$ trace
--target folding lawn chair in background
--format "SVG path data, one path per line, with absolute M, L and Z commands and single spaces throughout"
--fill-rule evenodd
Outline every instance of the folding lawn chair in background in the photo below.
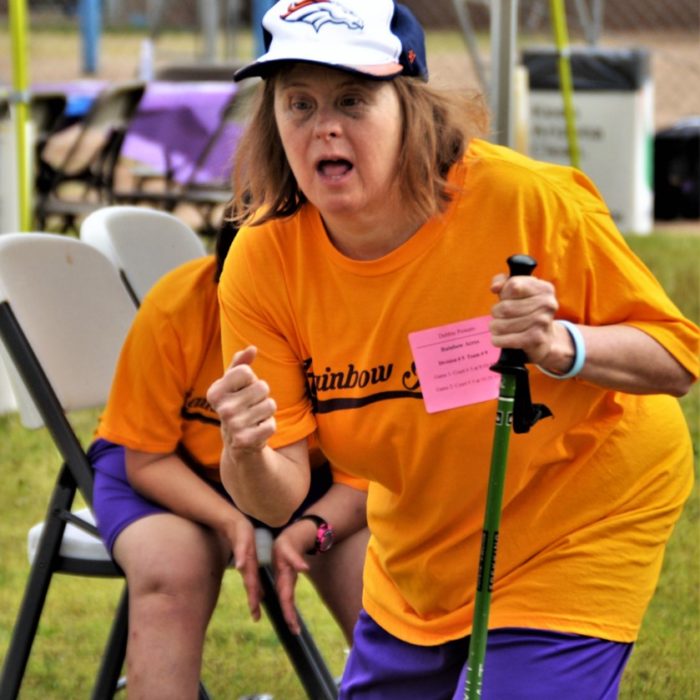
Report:
M 196 234 L 172 214 L 143 207 L 127 206 L 111 206 L 93 213 L 84 220 L 80 229 L 81 240 L 96 246 L 111 259 L 138 304 L 147 291 L 169 269 L 205 253 L 201 241 Z M 265 542 L 267 531 L 259 529 L 256 533 L 261 564 L 260 577 L 264 593 L 263 607 L 301 682 L 311 700 L 331 700 L 337 696 L 336 684 L 300 614 L 301 635 L 297 636 L 291 634 L 283 617 L 274 585 L 274 575 L 267 555 L 261 553 L 261 542 Z
M 80 238 L 102 252 L 117 266 L 128 289 L 138 305 L 157 280 L 170 270 L 189 260 L 206 255 L 206 249 L 201 239 L 188 225 L 171 213 L 145 207 L 113 205 L 97 210 L 86 217 L 80 227 Z
M 233 158 L 235 145 L 250 111 L 252 97 L 259 80 L 255 78 L 242 82 L 226 106 L 222 109 L 218 125 L 207 141 L 190 170 L 184 182 L 177 181 L 167 151 L 165 155 L 166 167 L 164 172 L 140 168 L 135 168 L 136 187 L 130 191 L 117 191 L 114 198 L 117 203 L 138 204 L 148 204 L 171 212 L 181 205 L 193 206 L 202 221 L 197 230 L 205 236 L 215 236 L 219 223 L 217 215 L 231 200 L 231 185 L 227 167 L 221 170 L 222 152 L 225 160 Z M 154 179 L 164 180 L 164 189 L 148 189 L 145 184 Z M 214 160 L 219 172 L 213 175 L 208 171 Z
M 128 82 L 107 87 L 98 94 L 87 113 L 78 126 L 78 134 L 62 156 L 57 156 L 55 162 L 49 162 L 42 156 L 36 176 L 36 224 L 39 230 L 46 230 L 48 217 L 55 216 L 62 220 L 61 229 L 67 231 L 75 227 L 76 219 L 89 213 L 97 208 L 113 201 L 115 171 L 126 132 L 145 90 L 145 84 L 140 82 Z

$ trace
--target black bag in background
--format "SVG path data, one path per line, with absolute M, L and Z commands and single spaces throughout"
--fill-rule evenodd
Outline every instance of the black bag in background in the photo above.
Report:
M 670 128 L 659 131 L 655 136 L 654 175 L 654 219 L 659 220 L 670 220 L 679 218 L 692 219 L 700 219 L 700 117 L 693 117 L 680 121 Z

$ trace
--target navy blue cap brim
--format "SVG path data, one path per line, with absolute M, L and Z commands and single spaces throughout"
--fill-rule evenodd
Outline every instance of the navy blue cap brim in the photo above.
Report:
M 379 81 L 389 81 L 401 75 L 405 75 L 405 69 L 392 74 L 378 75 L 362 71 L 361 68 L 304 59 L 279 59 L 266 61 L 254 62 L 236 71 L 233 77 L 236 82 L 252 77 L 269 78 L 285 66 L 290 66 L 296 64 L 302 64 L 317 65 L 326 67 L 355 75 L 362 78 Z

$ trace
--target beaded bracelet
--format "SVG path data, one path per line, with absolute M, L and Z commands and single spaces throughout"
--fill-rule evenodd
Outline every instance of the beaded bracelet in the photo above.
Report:
M 539 365 L 535 366 L 544 374 L 550 377 L 558 379 L 567 379 L 572 378 L 579 374 L 585 364 L 586 356 L 586 351 L 584 339 L 578 327 L 574 324 L 565 320 L 557 320 L 555 322 L 565 327 L 572 340 L 574 347 L 574 359 L 572 365 L 567 372 L 559 374 L 545 369 Z

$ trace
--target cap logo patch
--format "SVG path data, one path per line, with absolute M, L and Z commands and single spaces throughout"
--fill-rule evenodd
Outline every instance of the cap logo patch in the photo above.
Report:
M 289 5 L 287 11 L 280 17 L 286 22 L 300 22 L 312 25 L 317 34 L 326 23 L 346 25 L 349 29 L 356 29 L 360 30 L 364 28 L 364 23 L 357 15 L 339 3 L 326 0 L 302 0 Z

